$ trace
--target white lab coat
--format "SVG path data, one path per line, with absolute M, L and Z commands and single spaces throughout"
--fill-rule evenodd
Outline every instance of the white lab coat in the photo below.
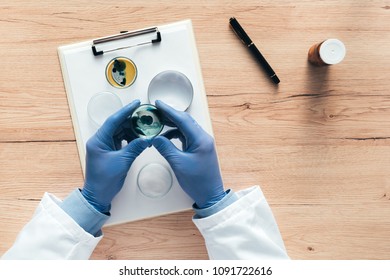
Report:
M 276 223 L 266 200 L 259 187 L 256 186 L 245 190 L 237 192 L 239 199 L 219 212 L 211 216 L 193 220 L 204 237 L 210 259 L 287 259 L 288 257 Z M 85 231 L 69 216 L 59 206 L 60 200 L 50 194 L 46 193 L 37 208 L 33 217 L 22 230 L 19 234 L 14 244 L 1 258 L 6 259 L 88 259 L 102 237 L 95 237 Z

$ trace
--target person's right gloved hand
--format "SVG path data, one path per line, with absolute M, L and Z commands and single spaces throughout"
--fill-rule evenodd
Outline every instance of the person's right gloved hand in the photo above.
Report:
M 109 213 L 111 206 L 111 202 L 113 199 L 122 188 L 126 177 L 129 170 L 136 157 L 140 154 L 150 145 L 150 141 L 134 136 L 129 127 L 129 117 L 140 104 L 140 100 L 136 100 L 124 107 L 108 118 L 95 134 L 88 141 L 86 147 L 86 167 L 85 184 L 81 191 L 86 200 L 97 210 L 103 213 Z M 127 140 L 128 145 L 122 147 L 122 140 Z
M 226 195 L 223 185 L 213 138 L 205 131 L 198 124 L 187 112 L 178 111 L 169 106 L 161 101 L 157 100 L 156 105 L 171 126 L 173 124 L 176 128 L 154 138 L 152 144 L 168 162 L 174 172 L 181 187 L 195 202 L 198 208 L 204 208 L 209 207 L 221 200 Z M 179 150 L 169 139 L 179 138 L 183 145 L 183 150 Z

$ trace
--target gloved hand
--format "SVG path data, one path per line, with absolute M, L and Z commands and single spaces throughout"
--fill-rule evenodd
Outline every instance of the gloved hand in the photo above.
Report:
M 152 144 L 168 162 L 175 174 L 180 185 L 183 189 L 195 202 L 197 207 L 201 208 L 205 208 L 210 206 L 221 200 L 225 195 L 223 184 L 219 168 L 218 161 L 213 138 L 199 126 L 199 125 L 188 113 L 179 111 L 158 100 L 156 106 L 166 118 L 166 123 L 177 127 L 177 128 L 166 132 L 161 136 L 154 137 Z M 183 145 L 183 151 L 180 150 L 169 140 L 173 138 L 179 138 Z
M 128 129 L 130 121 L 127 119 L 139 105 L 141 103 L 137 100 L 129 104 L 108 118 L 96 133 L 96 134 L 89 139 L 86 145 L 86 172 L 85 183 L 81 193 L 94 208 L 103 213 L 110 212 L 111 202 L 114 197 L 121 189 L 123 185 L 128 171 L 135 158 L 145 149 L 150 145 L 150 141 L 141 138 L 137 138 L 128 132 L 132 130 Z M 122 140 L 127 140 L 128 144 L 122 148 Z

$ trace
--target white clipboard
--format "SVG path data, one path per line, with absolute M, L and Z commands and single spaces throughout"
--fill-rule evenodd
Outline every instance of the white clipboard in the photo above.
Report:
M 118 96 L 124 105 L 138 98 L 142 103 L 148 103 L 147 90 L 150 82 L 157 74 L 166 70 L 173 70 L 181 72 L 187 76 L 191 82 L 194 90 L 193 100 L 187 111 L 209 134 L 213 135 L 206 96 L 196 44 L 191 21 L 186 20 L 157 27 L 161 42 L 148 44 L 157 34 L 146 34 L 142 39 L 132 37 L 106 43 L 96 46 L 98 50 L 117 50 L 106 52 L 101 55 L 94 55 L 92 48 L 94 40 L 59 47 L 58 52 L 67 96 L 71 114 L 82 169 L 85 175 L 85 165 L 86 141 L 97 131 L 88 118 L 87 109 L 88 102 L 94 94 L 101 92 L 111 92 Z M 123 223 L 190 209 L 193 202 L 181 189 L 173 172 L 168 163 L 158 152 L 152 147 L 146 150 L 135 160 L 128 173 L 124 186 L 112 202 L 111 216 L 106 225 Z M 173 180 L 171 189 L 166 195 L 160 198 L 149 198 L 142 194 L 137 186 L 137 177 L 140 170 L 149 163 L 157 163 L 166 167 L 172 175 Z M 119 89 L 112 86 L 108 83 L 105 74 L 105 69 L 110 60 L 119 56 L 127 57 L 136 63 L 138 75 L 134 84 L 125 89 Z M 122 47 L 137 45 L 128 49 Z

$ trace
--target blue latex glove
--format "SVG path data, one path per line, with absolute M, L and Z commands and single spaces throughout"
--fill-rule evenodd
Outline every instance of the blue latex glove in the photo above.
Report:
M 176 126 L 176 129 L 171 130 L 162 135 L 154 138 L 152 144 L 168 162 L 174 172 L 181 187 L 195 202 L 197 207 L 204 208 L 211 206 L 222 199 L 225 195 L 223 184 L 219 168 L 218 161 L 213 138 L 199 126 L 199 124 L 187 113 L 176 110 L 161 101 L 156 101 L 156 106 L 164 116 L 167 124 Z M 183 151 L 180 150 L 169 140 L 173 138 L 179 138 L 183 145 Z
M 140 138 L 136 139 L 130 132 L 129 126 L 130 122 L 128 118 L 139 105 L 141 103 L 137 100 L 126 106 L 108 118 L 96 133 L 96 134 L 89 139 L 86 145 L 86 172 L 85 183 L 81 193 L 94 208 L 103 213 L 109 213 L 112 200 L 121 189 L 124 183 L 127 173 L 136 157 L 145 149 L 150 145 L 150 141 Z M 127 140 L 128 144 L 122 148 L 122 140 Z

